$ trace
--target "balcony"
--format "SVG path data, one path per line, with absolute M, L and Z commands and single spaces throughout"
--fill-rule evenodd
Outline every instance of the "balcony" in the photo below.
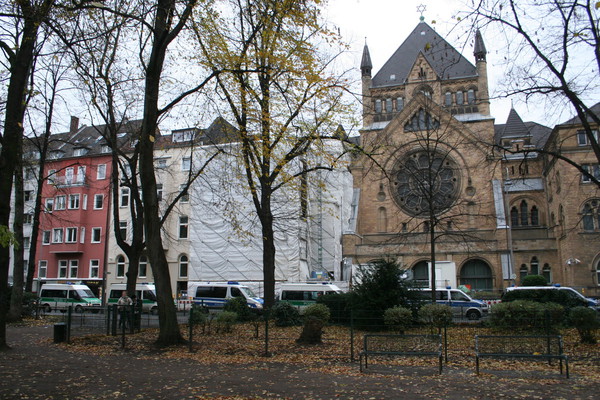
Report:
M 49 179 L 49 182 L 57 187 L 75 187 L 84 186 L 87 184 L 87 180 L 85 176 L 76 176 L 72 177 L 62 176 L 57 176 Z

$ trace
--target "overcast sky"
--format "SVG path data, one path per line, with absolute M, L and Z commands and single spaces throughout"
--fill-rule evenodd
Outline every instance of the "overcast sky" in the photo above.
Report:
M 351 44 L 354 65 L 358 68 L 366 37 L 373 65 L 373 75 L 375 75 L 392 54 L 402 43 L 419 22 L 420 13 L 416 10 L 421 3 L 427 8 L 423 13 L 426 22 L 437 31 L 470 62 L 474 64 L 472 38 L 466 43 L 465 26 L 456 27 L 456 21 L 453 17 L 460 11 L 465 11 L 464 1 L 458 0 L 329 0 L 327 18 L 339 27 L 344 39 Z M 484 40 L 488 54 L 487 60 L 490 95 L 494 95 L 496 88 L 502 80 L 504 68 L 499 62 L 502 58 L 502 49 L 495 49 L 493 39 L 484 35 Z M 547 116 L 537 107 L 528 107 L 522 103 L 515 101 L 514 107 L 524 121 L 533 121 L 548 124 Z M 511 107 L 511 99 L 491 100 L 491 113 L 496 119 L 496 123 L 505 123 Z M 567 114 L 559 117 L 559 121 L 551 121 L 555 123 L 562 122 L 572 115 L 570 109 Z

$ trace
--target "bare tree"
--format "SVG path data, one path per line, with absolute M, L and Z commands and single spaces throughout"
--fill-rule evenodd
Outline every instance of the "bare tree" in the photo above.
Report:
M 543 1 L 531 0 L 520 1 L 512 0 L 472 0 L 468 11 L 462 20 L 474 27 L 487 27 L 491 30 L 499 30 L 506 41 L 506 79 L 500 95 L 505 96 L 523 96 L 526 102 L 533 101 L 541 101 L 548 110 L 557 111 L 559 116 L 565 105 L 569 105 L 581 122 L 596 158 L 600 163 L 600 148 L 595 126 L 600 125 L 600 116 L 592 112 L 590 101 L 595 103 L 600 85 L 600 25 L 597 2 L 589 0 L 547 0 Z M 599 186 L 598 181 L 576 162 L 550 149 L 548 155 L 561 159 L 577 168 Z

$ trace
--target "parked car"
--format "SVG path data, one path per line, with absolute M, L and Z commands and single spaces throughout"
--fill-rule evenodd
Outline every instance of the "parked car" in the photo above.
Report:
M 454 316 L 458 318 L 465 318 L 471 320 L 477 320 L 488 315 L 489 308 L 487 304 L 479 300 L 472 299 L 472 298 L 461 290 L 447 287 L 448 288 L 436 288 L 436 303 L 451 306 Z M 431 289 L 410 289 L 419 295 L 415 296 L 421 301 L 431 301 L 432 296 Z
M 517 300 L 527 300 L 539 302 L 551 302 L 560 304 L 568 308 L 582 306 L 591 307 L 597 311 L 600 311 L 599 303 L 594 299 L 586 297 L 571 287 L 564 287 L 557 284 L 552 286 L 530 286 L 510 287 L 505 290 L 502 296 L 502 301 L 507 302 Z

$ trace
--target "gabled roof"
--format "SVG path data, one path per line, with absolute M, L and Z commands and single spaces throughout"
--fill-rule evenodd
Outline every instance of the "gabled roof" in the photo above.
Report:
M 523 122 L 521 118 L 515 110 L 511 108 L 506 124 L 497 124 L 494 126 L 495 130 L 495 143 L 500 145 L 503 138 L 522 138 L 529 137 L 531 144 L 538 148 L 540 148 L 544 146 L 551 132 L 550 128 L 534 122 Z
M 420 22 L 406 39 L 372 79 L 372 87 L 378 87 L 404 84 L 419 54 L 421 52 L 441 79 L 447 79 L 477 76 L 477 71 L 474 65 L 465 58 L 425 22 Z
M 580 117 L 576 116 L 563 123 L 559 124 L 560 125 L 571 125 L 580 124 L 581 122 Z M 591 112 L 595 114 L 600 116 L 600 102 L 590 108 Z M 592 122 L 592 121 L 588 116 L 588 122 Z

